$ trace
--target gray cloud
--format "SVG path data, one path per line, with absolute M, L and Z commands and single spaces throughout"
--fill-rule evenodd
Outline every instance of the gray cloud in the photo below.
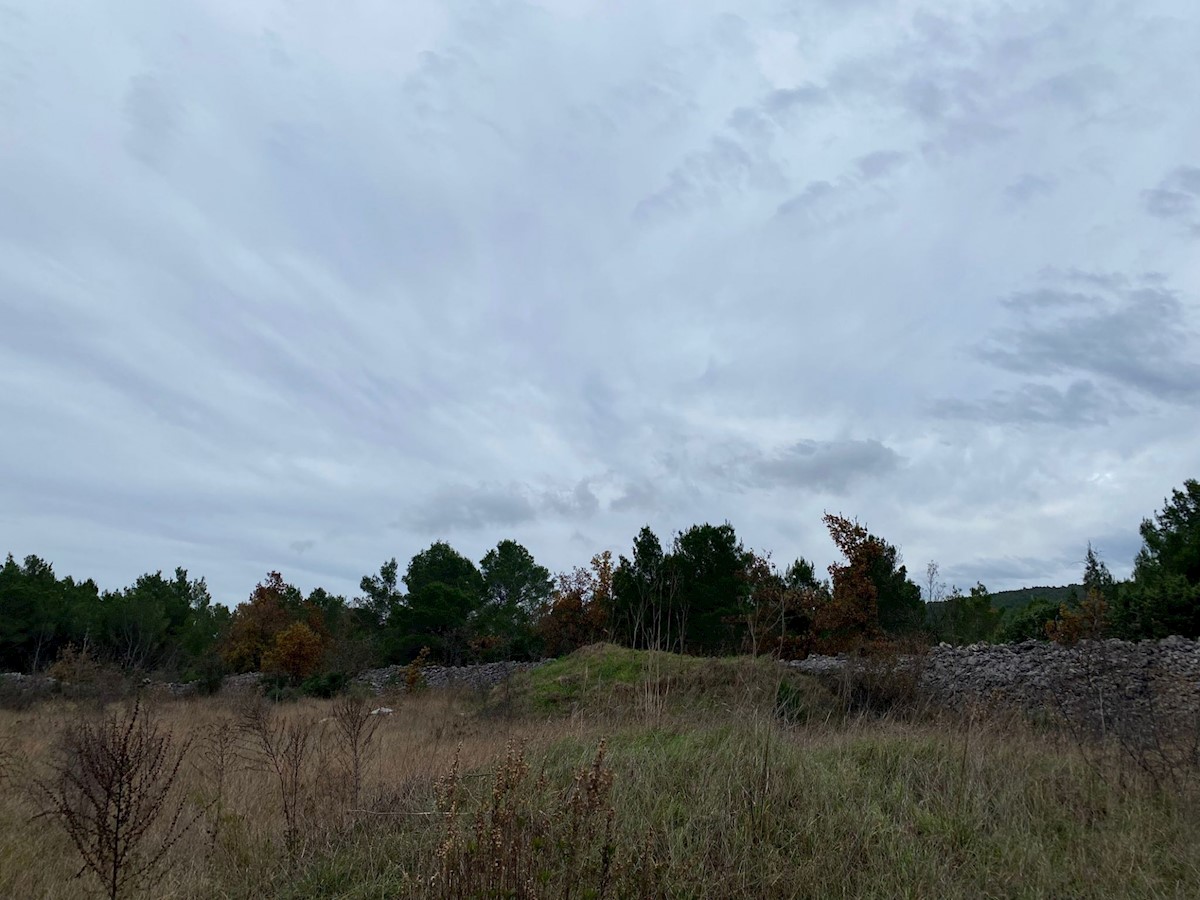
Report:
M 1200 236 L 1200 168 L 1193 166 L 1180 166 L 1163 178 L 1156 187 L 1142 192 L 1142 201 L 1146 212 L 1152 216 L 1168 221 L 1174 221 L 1186 225 L 1193 234 Z
M 523 525 L 544 518 L 564 520 L 575 522 L 591 518 L 600 510 L 600 503 L 587 481 L 581 481 L 569 490 L 535 489 L 521 484 L 468 486 L 462 485 L 437 491 L 418 509 L 414 522 L 416 528 L 433 533 L 452 531 L 477 531 Z M 406 523 L 402 520 L 396 524 L 402 527 Z
M 1065 388 L 1032 382 L 1023 384 L 1013 390 L 1001 390 L 982 400 L 943 399 L 934 403 L 931 409 L 935 415 L 1001 425 L 1050 425 L 1068 428 L 1107 425 L 1114 415 L 1130 415 L 1134 409 L 1120 397 L 1103 391 L 1090 380 L 1075 380 Z
M 1074 558 L 1061 556 L 1041 557 L 980 557 L 969 560 L 960 570 L 968 574 L 960 586 L 969 586 L 978 580 L 993 590 L 1002 589 L 994 586 L 1013 584 L 1025 586 L 1054 586 L 1077 582 L 1083 568 L 1074 566 Z M 1052 573 L 1058 577 L 1047 577 Z M 949 573 L 953 577 L 957 572 Z
M 1007 198 L 1017 204 L 1024 204 L 1034 199 L 1052 194 L 1056 187 L 1056 182 L 1052 179 L 1043 177 L 1030 173 L 1025 173 L 1016 181 L 1004 187 L 1004 193 Z
M 1200 366 L 1194 362 L 1195 334 L 1189 330 L 1184 306 L 1178 296 L 1153 277 L 1134 279 L 1119 273 L 1044 269 L 1041 286 L 1012 293 L 999 302 L 1018 323 L 1001 327 L 974 351 L 977 359 L 1028 379 L 1013 387 L 997 388 L 984 398 L 944 397 L 932 403 L 929 410 L 938 417 L 990 423 L 1069 428 L 1108 426 L 1114 420 L 1137 418 L 1151 404 L 1194 406 L 1200 403 Z M 1091 289 L 1087 294 L 1074 288 L 1079 284 Z
M 1198 206 L 1196 197 L 1184 192 L 1159 188 L 1144 191 L 1143 200 L 1148 213 L 1158 218 L 1169 219 L 1190 218 L 1197 210 Z
M 907 154 L 895 151 L 876 151 L 858 158 L 855 162 L 859 172 L 865 179 L 872 180 L 885 177 L 896 171 L 907 159 Z
M 938 0 L 909 13 L 878 2 L 800 4 L 749 0 L 731 17 L 721 2 L 438 4 L 139 3 L 135 9 L 80 6 L 68 26 L 49 4 L 19 0 L 0 29 L 0 552 L 45 554 L 62 570 L 115 586 L 182 562 L 234 603 L 271 567 L 302 584 L 353 594 L 361 574 L 446 536 L 474 559 L 504 536 L 520 540 L 556 571 L 627 542 L 647 522 L 665 536 L 696 521 L 734 521 L 746 544 L 824 563 L 833 554 L 819 517 L 829 496 L 918 559 L 935 557 L 964 584 L 974 562 L 1026 560 L 976 577 L 1043 581 L 1071 577 L 1088 536 L 1126 536 L 1195 467 L 1197 380 L 1197 119 L 1188 86 L 1200 81 L 1193 37 L 1200 11 L 1184 0 L 1148 0 L 1134 8 L 1056 1 L 1020 6 Z
M 598 499 L 587 482 L 581 481 L 570 492 L 550 492 L 544 495 L 543 502 L 546 508 L 566 518 L 576 521 L 593 517 L 600 510 L 600 504 Z
M 762 107 L 764 111 L 775 116 L 784 115 L 796 109 L 827 104 L 830 100 L 828 89 L 809 83 L 798 87 L 772 90 L 762 101 Z
M 982 358 L 1008 371 L 1025 374 L 1086 374 L 1108 380 L 1114 387 L 1136 391 L 1147 398 L 1165 402 L 1192 405 L 1200 403 L 1200 366 L 1193 355 L 1194 336 L 1188 329 L 1182 303 L 1176 293 L 1160 288 L 1145 287 L 1118 292 L 1084 310 L 1047 318 L 1045 305 L 1036 317 L 1026 312 L 1025 320 L 1015 327 L 1002 330 L 979 350 Z M 1090 301 L 1072 299 L 1072 306 Z
M 125 98 L 124 109 L 128 125 L 125 146 L 132 155 L 151 167 L 159 167 L 165 163 L 178 134 L 181 113 L 169 87 L 161 79 L 149 74 L 142 74 L 131 79 Z
M 653 510 L 659 499 L 659 493 L 652 484 L 643 481 L 625 485 L 620 495 L 612 502 L 611 507 L 614 511 L 623 512 L 641 512 Z
M 433 534 L 441 534 L 449 531 L 512 527 L 532 521 L 537 513 L 526 489 L 518 485 L 483 485 L 476 487 L 459 486 L 440 490 L 417 511 L 413 523 L 418 529 Z M 407 523 L 401 520 L 396 524 L 403 528 Z
M 783 215 L 791 215 L 816 210 L 837 193 L 837 188 L 827 180 L 809 182 L 804 189 L 781 205 L 778 212 Z
M 721 467 L 730 476 L 749 487 L 765 490 L 788 488 L 833 494 L 844 494 L 853 486 L 865 480 L 877 479 L 893 472 L 900 466 L 901 459 L 895 451 L 876 440 L 802 440 L 773 453 L 742 454 L 734 461 Z

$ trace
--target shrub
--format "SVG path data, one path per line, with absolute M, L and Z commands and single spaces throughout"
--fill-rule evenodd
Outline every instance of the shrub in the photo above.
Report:
M 217 694 L 221 689 L 226 671 L 224 664 L 219 657 L 214 656 L 200 661 L 192 668 L 185 672 L 182 679 L 184 683 L 195 684 L 198 695 L 209 696 Z
M 372 714 L 371 705 L 365 695 L 360 693 L 350 693 L 341 698 L 334 707 L 332 716 L 336 732 L 340 739 L 339 752 L 347 772 L 351 805 L 356 810 L 360 801 L 364 768 L 371 757 L 376 732 L 383 719 L 379 716 Z
M 847 712 L 868 712 L 884 714 L 920 712 L 927 707 L 927 699 L 923 694 L 920 683 L 927 647 L 915 639 L 905 641 L 897 640 L 869 642 L 863 646 L 858 654 L 848 657 L 840 673 L 838 691 Z
M 1060 605 L 1058 615 L 1046 623 L 1045 628 L 1046 635 L 1050 640 L 1063 645 L 1074 645 L 1083 640 L 1097 640 L 1103 637 L 1107 627 L 1108 609 L 1107 604 L 1100 592 L 1094 589 L 1089 591 L 1083 602 L 1076 608 L 1072 608 L 1065 604 Z
M 289 722 L 278 719 L 274 713 L 262 703 L 256 703 L 244 709 L 238 728 L 251 746 L 251 754 L 248 761 L 256 768 L 273 776 L 279 792 L 285 823 L 285 846 L 290 865 L 295 865 L 300 855 L 300 826 L 301 804 L 306 787 L 307 761 L 313 747 L 312 736 L 312 721 L 300 719 Z
M 47 675 L 61 682 L 73 684 L 89 684 L 95 680 L 100 670 L 100 665 L 91 654 L 86 645 L 81 648 L 73 644 L 67 644 L 60 649 L 54 662 L 46 670 Z
M 331 698 L 341 693 L 350 682 L 349 676 L 342 672 L 331 672 L 314 675 L 303 681 L 299 687 L 302 694 L 309 696 L 323 698 Z
M 280 674 L 272 674 L 261 677 L 260 686 L 263 696 L 274 703 L 290 702 L 298 699 L 300 695 L 300 689 L 292 684 L 290 677 Z
M 617 871 L 614 807 L 611 802 L 613 774 L 605 764 L 606 746 L 602 740 L 591 763 L 578 769 L 570 786 L 562 793 L 553 788 L 544 774 L 533 781 L 524 751 L 509 744 L 504 761 L 496 768 L 490 794 L 475 806 L 466 798 L 456 757 L 451 771 L 437 782 L 437 807 L 445 822 L 443 836 L 436 855 L 436 871 L 428 878 L 434 896 L 451 898 L 470 897 L 604 896 L 612 889 Z
M 430 647 L 424 646 L 416 657 L 409 663 L 405 670 L 405 685 L 408 692 L 413 693 L 426 686 L 423 674 L 423 669 L 427 664 L 430 657 Z
M 153 879 L 163 858 L 195 820 L 183 820 L 184 800 L 172 801 L 172 792 L 189 743 L 175 747 L 171 730 L 163 730 L 137 699 L 125 715 L 109 717 L 99 724 L 79 723 L 68 730 L 63 741 L 61 758 L 47 778 L 37 780 L 36 785 L 46 804 L 42 814 L 54 818 L 66 832 L 83 860 L 83 871 L 91 871 L 101 883 L 105 894 L 114 900 L 140 881 Z M 151 841 L 150 830 L 161 822 L 162 826 Z

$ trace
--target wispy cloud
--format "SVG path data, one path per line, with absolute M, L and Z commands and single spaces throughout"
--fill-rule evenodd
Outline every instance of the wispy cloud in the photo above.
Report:
M 80 6 L 67 21 L 49 4 L 16 0 L 0 30 L 0 552 L 46 554 L 60 569 L 120 586 L 145 571 L 185 564 L 231 603 L 269 570 L 352 594 L 362 573 L 447 536 L 475 559 L 502 537 L 521 539 L 546 565 L 562 570 L 605 548 L 620 549 L 647 522 L 664 534 L 698 521 L 732 521 L 750 545 L 821 560 L 833 554 L 819 520 L 827 502 L 863 519 L 915 558 L 939 557 L 948 571 L 977 565 L 985 581 L 1065 580 L 1088 536 L 1126 534 L 1193 468 L 1200 451 L 1191 421 L 1200 397 L 1195 240 L 1200 231 L 1200 142 L 1191 84 L 1200 83 L 1199 10 L 1184 0 L 1150 0 L 1132 9 L 1064 2 L 1002 4 L 940 0 L 910 10 L 875 2 L 672 3 L 321 4 L 197 2 Z

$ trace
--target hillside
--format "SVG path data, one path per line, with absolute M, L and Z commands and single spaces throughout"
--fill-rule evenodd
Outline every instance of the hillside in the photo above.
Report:
M 1036 599 L 1044 599 L 1056 604 L 1067 602 L 1075 591 L 1076 596 L 1082 597 L 1083 591 L 1082 585 L 1073 584 L 1064 586 L 1039 586 L 996 592 L 991 595 L 992 606 L 1000 610 L 1016 610 L 1026 606 Z

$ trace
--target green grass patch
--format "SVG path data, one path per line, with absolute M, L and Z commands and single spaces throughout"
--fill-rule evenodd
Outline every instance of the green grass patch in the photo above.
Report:
M 624 715 L 653 712 L 757 710 L 777 714 L 790 723 L 835 717 L 841 708 L 832 693 L 817 680 L 786 669 L 765 657 L 701 658 L 661 652 L 635 650 L 608 644 L 595 644 L 515 677 L 509 686 L 495 695 L 494 702 L 502 701 L 517 713 L 564 714 L 585 711 L 590 715 Z

